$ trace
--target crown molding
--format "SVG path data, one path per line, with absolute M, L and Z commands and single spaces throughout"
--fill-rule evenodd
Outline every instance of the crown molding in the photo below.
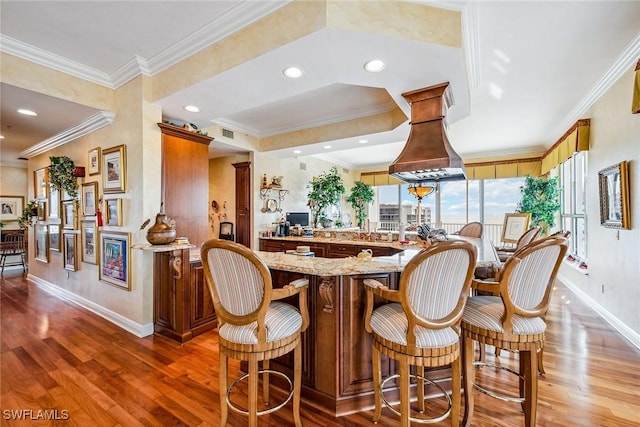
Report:
M 115 117 L 115 113 L 104 111 L 100 111 L 78 125 L 64 131 L 21 152 L 20 156 L 29 159 L 37 155 L 41 154 L 93 132 L 105 126 L 112 124 Z
M 621 76 L 632 68 L 637 61 L 640 54 L 640 35 L 638 35 L 623 51 L 612 66 L 600 79 L 573 109 L 548 136 L 547 139 L 553 142 L 549 146 L 556 142 L 560 136 L 564 134 L 566 130 L 575 124 L 579 119 L 583 118 L 586 113 L 613 85 Z

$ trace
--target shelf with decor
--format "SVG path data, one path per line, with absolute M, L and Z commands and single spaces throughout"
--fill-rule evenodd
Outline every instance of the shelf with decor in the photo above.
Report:
M 282 203 L 289 191 L 280 187 L 274 186 L 268 186 L 260 189 L 260 199 L 263 201 L 264 205 L 261 209 L 261 212 L 266 213 L 282 212 Z

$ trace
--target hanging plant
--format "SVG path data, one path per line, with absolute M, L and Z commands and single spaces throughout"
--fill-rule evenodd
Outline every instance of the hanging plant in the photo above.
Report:
M 338 173 L 337 167 L 333 166 L 329 172 L 323 172 L 319 177 L 315 177 L 310 184 L 311 189 L 308 195 L 309 202 L 308 204 L 312 212 L 314 226 L 322 218 L 326 216 L 326 207 L 333 205 L 338 205 L 340 201 L 340 197 L 345 191 L 342 179 Z
M 549 229 L 555 225 L 555 218 L 556 214 L 560 209 L 560 205 L 558 181 L 557 177 L 543 178 L 535 178 L 527 175 L 524 186 L 521 187 L 522 200 L 519 203 L 516 212 L 531 214 L 531 225 L 542 227 L 543 234 L 546 235 Z
M 25 229 L 30 226 L 31 226 L 35 223 L 37 216 L 37 200 L 32 200 L 28 202 L 23 208 L 22 213 L 18 218 L 18 225 L 20 229 Z
M 57 156 L 50 156 L 51 164 L 49 171 L 50 182 L 53 187 L 61 192 L 65 191 L 73 199 L 77 199 L 78 193 L 78 188 L 77 179 L 75 173 L 75 164 L 69 157 L 65 156 L 55 157 Z
M 358 226 L 361 228 L 368 215 L 366 209 L 368 204 L 372 202 L 374 197 L 374 192 L 371 186 L 360 181 L 356 181 L 351 190 L 350 194 L 346 200 L 349 202 L 356 212 L 356 217 L 358 222 Z

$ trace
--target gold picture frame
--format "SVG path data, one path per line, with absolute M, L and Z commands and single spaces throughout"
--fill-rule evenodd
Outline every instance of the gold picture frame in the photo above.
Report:
M 62 224 L 64 229 L 71 229 L 75 230 L 77 226 L 76 205 L 76 201 L 72 200 L 62 201 Z
M 47 200 L 38 200 L 37 203 L 37 220 L 40 221 L 46 221 L 47 217 Z
M 80 225 L 81 233 L 81 246 L 82 262 L 93 264 L 97 264 L 99 259 L 98 254 L 98 230 L 96 222 L 93 218 L 89 220 L 82 220 Z
M 49 251 L 61 252 L 60 237 L 61 236 L 60 229 L 60 224 L 49 224 Z
M 81 192 L 82 210 L 83 216 L 96 216 L 97 199 L 98 185 L 96 181 L 93 182 L 85 183 L 82 184 Z
M 601 225 L 608 228 L 627 229 L 631 229 L 629 197 L 629 183 L 628 162 L 624 161 L 598 171 L 599 189 L 600 219 Z
M 124 232 L 120 232 L 102 231 L 99 236 L 100 246 L 99 280 L 126 290 L 131 290 L 130 251 L 130 233 Z
M 60 191 L 51 185 L 50 184 L 49 193 L 49 206 L 48 217 L 50 223 L 58 223 L 60 219 Z
M 48 199 L 49 177 L 49 169 L 46 167 L 40 169 L 34 170 L 34 191 L 35 199 Z
M 64 270 L 75 271 L 78 269 L 77 255 L 76 251 L 77 245 L 77 234 L 74 232 L 64 232 L 62 244 L 63 244 L 63 248 Z
M 112 226 L 122 226 L 123 222 L 122 217 L 122 199 L 118 198 L 114 199 L 105 199 L 104 203 L 105 205 L 104 211 L 105 213 L 105 225 Z
M 35 251 L 34 255 L 36 260 L 45 263 L 49 263 L 48 252 L 49 245 L 48 226 L 45 224 L 37 224 L 34 226 L 35 240 Z
M 3 194 L 0 198 L 0 221 L 7 222 L 18 221 L 18 218 L 22 216 L 23 211 L 25 204 L 25 200 L 24 196 L 14 196 L 10 195 L 4 196 Z
M 126 173 L 127 169 L 126 162 L 126 147 L 125 144 L 102 150 L 103 180 L 103 193 L 122 193 L 126 191 Z
M 531 214 L 529 213 L 506 213 L 505 216 L 503 225 L 501 241 L 505 243 L 517 243 L 522 234 L 528 230 Z
M 88 151 L 88 173 L 90 176 L 100 174 L 101 172 L 101 149 L 99 146 Z

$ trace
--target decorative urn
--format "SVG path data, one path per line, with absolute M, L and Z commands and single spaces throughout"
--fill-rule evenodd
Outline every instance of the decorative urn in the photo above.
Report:
M 153 245 L 162 245 L 169 244 L 175 241 L 177 236 L 174 222 L 169 220 L 163 212 L 159 212 L 156 216 L 155 224 L 150 227 L 147 233 L 147 240 Z

